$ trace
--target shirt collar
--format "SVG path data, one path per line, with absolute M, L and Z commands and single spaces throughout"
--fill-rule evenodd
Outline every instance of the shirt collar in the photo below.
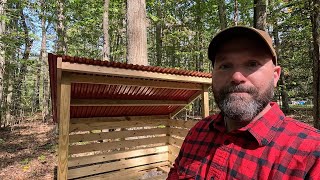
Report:
M 284 113 L 281 110 L 277 103 L 271 102 L 270 104 L 271 108 L 260 118 L 256 120 L 251 122 L 246 126 L 236 131 L 236 133 L 247 132 L 249 132 L 256 140 L 259 144 L 260 146 L 264 146 L 269 144 L 272 140 L 278 131 L 283 131 L 284 129 L 280 127 L 285 117 Z M 223 115 L 221 113 L 218 115 L 213 117 L 210 123 L 210 128 L 212 129 L 216 129 L 221 132 L 226 132 L 227 130 L 224 123 L 223 119 Z

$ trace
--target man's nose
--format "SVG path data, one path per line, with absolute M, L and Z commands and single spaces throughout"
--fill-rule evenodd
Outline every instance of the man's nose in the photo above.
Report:
M 236 71 L 232 74 L 231 81 L 232 83 L 237 84 L 241 84 L 245 82 L 246 81 L 246 77 L 245 76 L 242 72 L 238 71 Z

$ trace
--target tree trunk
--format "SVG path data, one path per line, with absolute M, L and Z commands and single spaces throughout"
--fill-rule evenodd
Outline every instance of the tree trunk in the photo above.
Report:
M 238 8 L 238 4 L 237 0 L 234 0 L 234 25 L 237 26 L 238 22 L 238 15 L 239 13 Z
M 59 0 L 57 1 L 58 5 L 58 15 L 57 32 L 58 39 L 57 46 L 57 53 L 60 54 L 67 54 L 66 34 L 65 27 L 65 9 L 64 11 L 65 0 Z
M 220 29 L 222 30 L 226 28 L 227 28 L 226 10 L 225 0 L 218 0 L 218 9 L 220 24 Z
M 319 76 L 320 70 L 320 20 L 320 0 L 313 0 L 313 10 L 310 12 L 314 13 L 311 16 L 312 26 L 313 46 L 313 75 L 313 111 L 314 127 L 320 129 L 320 74 Z
M 265 30 L 266 30 L 266 19 L 267 15 L 266 12 L 267 4 L 267 0 L 254 0 L 254 27 L 258 29 Z
M 163 21 L 162 17 L 161 2 L 162 1 L 158 0 L 157 5 L 157 16 L 160 20 L 156 22 L 156 30 L 155 34 L 156 38 L 156 64 L 157 66 L 161 66 L 162 62 L 162 27 Z
M 284 75 L 284 73 L 281 73 L 279 81 L 280 91 L 281 98 L 282 102 L 282 109 L 284 113 L 288 113 L 289 111 L 289 100 L 286 85 Z M 276 48 L 275 47 L 278 58 L 278 63 L 281 63 L 281 57 L 279 53 L 280 52 L 279 50 L 280 44 L 279 37 L 279 33 L 277 28 L 277 24 L 276 24 L 273 32 L 274 40 Z
M 43 86 L 42 85 L 43 90 L 42 103 L 42 118 L 43 122 L 46 122 L 48 120 L 49 114 L 49 109 L 50 99 L 49 94 L 50 90 L 49 87 L 49 83 L 48 78 L 49 80 L 48 69 L 48 62 L 46 58 L 46 42 L 47 38 L 46 31 L 46 24 L 47 20 L 45 15 L 46 9 L 44 0 L 41 0 L 40 4 L 41 8 L 41 23 L 42 37 L 41 42 L 40 57 L 39 55 L 40 62 L 42 65 L 42 79 L 41 79 Z
M 24 40 L 24 44 L 25 48 L 23 53 L 22 62 L 20 65 L 20 71 L 17 76 L 16 82 L 16 86 L 15 91 L 17 91 L 17 100 L 13 102 L 16 104 L 16 108 L 14 108 L 18 111 L 21 111 L 22 109 L 22 85 L 24 82 L 24 78 L 26 74 L 27 70 L 27 65 L 25 61 L 27 61 L 29 58 L 33 41 L 30 37 L 29 34 L 29 30 L 26 23 L 26 18 L 23 11 L 23 8 L 22 8 L 20 3 L 18 3 L 18 8 L 20 11 L 20 16 L 22 23 L 22 27 L 24 35 L 23 36 Z M 18 114 L 20 113 L 15 113 Z
M 109 32 L 109 21 L 108 17 L 109 9 L 109 0 L 104 0 L 104 5 L 103 22 L 103 32 L 104 36 L 103 49 L 103 53 L 102 51 L 103 56 L 103 60 L 105 61 L 110 60 L 110 52 L 109 39 L 109 35 L 108 30 Z
M 12 93 L 13 87 L 13 83 L 11 78 L 8 78 L 8 85 L 6 100 L 6 108 L 5 125 L 7 126 L 11 126 L 13 124 L 12 119 L 13 121 L 12 112 L 12 97 L 13 91 Z
M 145 0 L 127 0 L 127 39 L 128 37 L 127 44 L 127 62 L 130 64 L 148 65 L 147 52 L 147 38 L 146 9 L 146 5 Z
M 2 43 L 2 41 L 0 41 L 0 128 L 2 124 L 2 115 L 3 109 L 2 105 L 3 99 L 2 94 L 3 96 L 3 86 L 4 78 L 3 80 L 4 75 L 5 57 L 5 49 L 4 51 L 5 44 Z M 5 25 L 5 20 L 3 17 L 0 22 L 0 37 L 2 37 L 4 35 L 5 31 L 6 23 Z M 5 16 L 5 10 L 6 0 L 1 0 L 0 3 L 0 16 Z

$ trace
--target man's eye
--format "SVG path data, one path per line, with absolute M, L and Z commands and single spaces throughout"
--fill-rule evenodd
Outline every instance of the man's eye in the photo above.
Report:
M 254 61 L 252 61 L 248 63 L 248 67 L 257 67 L 259 65 L 258 62 Z
M 223 64 L 219 66 L 219 69 L 222 70 L 226 70 L 232 67 L 230 66 L 232 65 L 225 64 Z

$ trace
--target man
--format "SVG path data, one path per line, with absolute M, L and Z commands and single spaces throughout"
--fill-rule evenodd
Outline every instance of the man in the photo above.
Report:
M 213 78 L 212 87 L 216 103 L 221 111 L 219 115 L 212 115 L 198 122 L 188 133 L 173 167 L 169 172 L 168 179 L 244 179 L 260 179 L 281 180 L 288 179 L 292 180 L 299 179 L 320 179 L 320 131 L 305 124 L 285 116 L 277 104 L 271 101 L 273 97 L 275 88 L 279 79 L 281 69 L 277 64 L 277 57 L 270 37 L 266 32 L 252 28 L 237 26 L 224 30 L 214 37 L 208 48 L 208 55 L 213 65 Z

